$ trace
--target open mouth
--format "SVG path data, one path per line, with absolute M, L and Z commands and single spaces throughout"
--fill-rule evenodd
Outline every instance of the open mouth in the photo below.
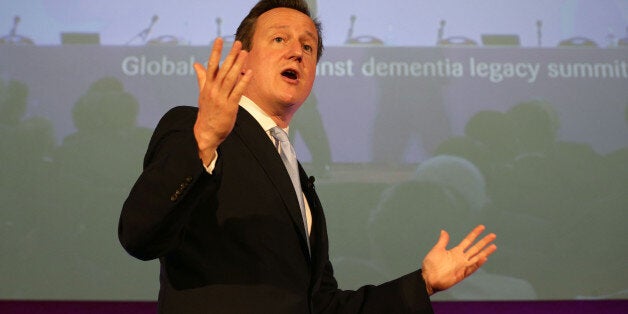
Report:
M 293 80 L 297 80 L 298 78 L 298 73 L 294 70 L 289 69 L 282 72 L 281 75 L 289 79 Z

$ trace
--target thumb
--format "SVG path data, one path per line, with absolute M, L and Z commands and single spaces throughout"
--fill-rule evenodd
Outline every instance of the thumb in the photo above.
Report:
M 434 247 L 434 248 L 438 248 L 444 250 L 446 250 L 447 245 L 449 241 L 449 235 L 445 230 L 441 230 L 439 239 Z
M 203 65 L 197 62 L 193 65 L 196 73 L 197 81 L 199 87 L 199 91 L 202 90 L 204 85 L 205 85 L 206 79 L 206 70 Z

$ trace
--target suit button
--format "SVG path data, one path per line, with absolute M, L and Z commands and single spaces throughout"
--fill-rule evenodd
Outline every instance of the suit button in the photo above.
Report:
M 170 201 L 176 201 L 182 193 L 182 190 L 181 189 L 177 189 L 173 195 L 172 195 L 170 199 L 172 200 Z

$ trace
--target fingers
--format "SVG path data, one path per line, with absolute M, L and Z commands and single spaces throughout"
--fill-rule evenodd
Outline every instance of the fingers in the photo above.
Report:
M 449 241 L 449 235 L 445 230 L 441 230 L 441 232 L 438 240 L 434 248 L 445 250 L 446 250 L 446 247 Z
M 242 72 L 248 52 L 242 50 L 242 43 L 239 41 L 235 41 L 224 61 L 220 65 L 223 43 L 222 38 L 217 38 L 214 42 L 207 64 L 207 69 L 198 63 L 193 64 L 196 72 L 198 86 L 200 91 L 199 100 L 199 108 L 206 104 L 213 103 L 217 105 L 224 104 L 229 100 L 233 103 L 237 103 L 240 98 L 251 75 L 240 84 L 241 78 L 245 77 Z M 238 92 L 234 94 L 233 91 L 238 85 Z
M 227 88 L 234 89 L 238 80 L 240 80 L 242 76 L 242 69 L 244 65 L 244 61 L 249 52 L 243 51 L 239 51 L 237 55 L 233 57 L 233 60 L 229 60 L 229 62 L 234 64 L 230 65 L 231 69 L 225 74 L 223 79 L 222 70 L 216 79 L 219 83 L 222 79 L 222 84 Z M 233 91 L 230 91 L 230 96 L 233 95 Z M 223 63 L 223 67 L 225 66 Z
M 220 36 L 214 40 L 214 43 L 208 60 L 207 71 L 209 78 L 212 79 L 214 78 L 218 70 L 222 53 L 223 45 L 223 40 Z
M 496 235 L 494 233 L 490 233 L 484 237 L 464 253 L 467 259 L 467 266 L 465 270 L 465 278 L 471 275 L 485 263 L 487 262 L 489 256 L 496 251 L 497 247 L 495 244 L 490 244 L 496 239 Z M 474 237 L 478 237 L 475 234 Z
M 231 71 L 234 63 L 241 67 L 245 58 L 241 58 L 242 44 L 240 41 L 235 41 L 228 55 L 220 67 L 220 63 L 224 41 L 219 37 L 214 41 L 207 65 L 206 70 L 200 63 L 195 63 L 194 66 L 197 76 L 199 87 L 201 89 L 207 84 L 214 85 L 214 81 L 221 82 Z M 236 63 L 236 59 L 241 62 Z
M 205 85 L 209 76 L 210 79 L 213 79 L 218 69 L 223 45 L 223 40 L 219 37 L 214 40 L 214 42 L 212 46 L 212 50 L 209 57 L 208 56 L 207 69 L 201 64 L 197 62 L 193 65 L 196 74 L 199 91 L 201 91 Z
M 491 246 L 486 247 L 480 251 L 477 255 L 478 256 L 485 259 L 492 254 L 497 250 L 497 246 L 494 244 L 489 245 Z
M 464 251 L 468 251 L 467 250 L 473 243 L 481 233 L 485 230 L 485 226 L 481 225 L 478 225 L 459 243 L 458 248 L 460 248 Z
M 484 237 L 464 253 L 469 257 L 469 259 L 473 261 L 475 259 L 485 259 L 494 252 L 496 251 L 497 247 L 495 244 L 490 244 L 496 239 L 496 235 L 494 233 L 490 233 Z
M 205 84 L 206 80 L 206 70 L 202 64 L 198 63 L 194 63 L 194 65 L 193 66 L 196 74 L 199 90 L 201 90 Z
M 245 89 L 252 77 L 252 70 L 248 69 L 245 73 L 240 79 L 234 89 L 230 96 L 230 100 L 237 102 L 241 97 L 244 92 Z
M 232 86 L 228 84 L 233 84 L 237 78 L 241 73 L 241 69 L 246 58 L 247 52 L 242 51 L 242 43 L 239 41 L 235 41 L 229 53 L 222 63 L 221 70 L 217 74 L 215 80 L 218 84 L 224 84 L 227 86 Z

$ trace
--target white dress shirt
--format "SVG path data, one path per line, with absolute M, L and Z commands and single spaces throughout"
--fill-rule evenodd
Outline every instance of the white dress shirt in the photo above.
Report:
M 270 130 L 277 125 L 272 119 L 269 115 L 268 115 L 251 100 L 245 96 L 242 96 L 239 105 L 254 117 L 254 118 L 260 125 L 264 130 L 269 138 L 273 143 L 276 148 L 280 147 L 272 135 L 271 136 Z M 308 236 L 311 231 L 312 222 L 311 211 L 305 195 L 303 194 L 304 203 L 306 211 L 307 223 L 308 224 L 307 228 Z M 216 151 L 213 159 L 210 164 L 205 166 L 207 172 L 211 174 L 215 167 L 216 162 L 218 158 L 218 152 Z M 288 128 L 281 128 L 288 134 L 289 130 L 289 126 Z M 302 193 L 302 191 L 298 191 Z

